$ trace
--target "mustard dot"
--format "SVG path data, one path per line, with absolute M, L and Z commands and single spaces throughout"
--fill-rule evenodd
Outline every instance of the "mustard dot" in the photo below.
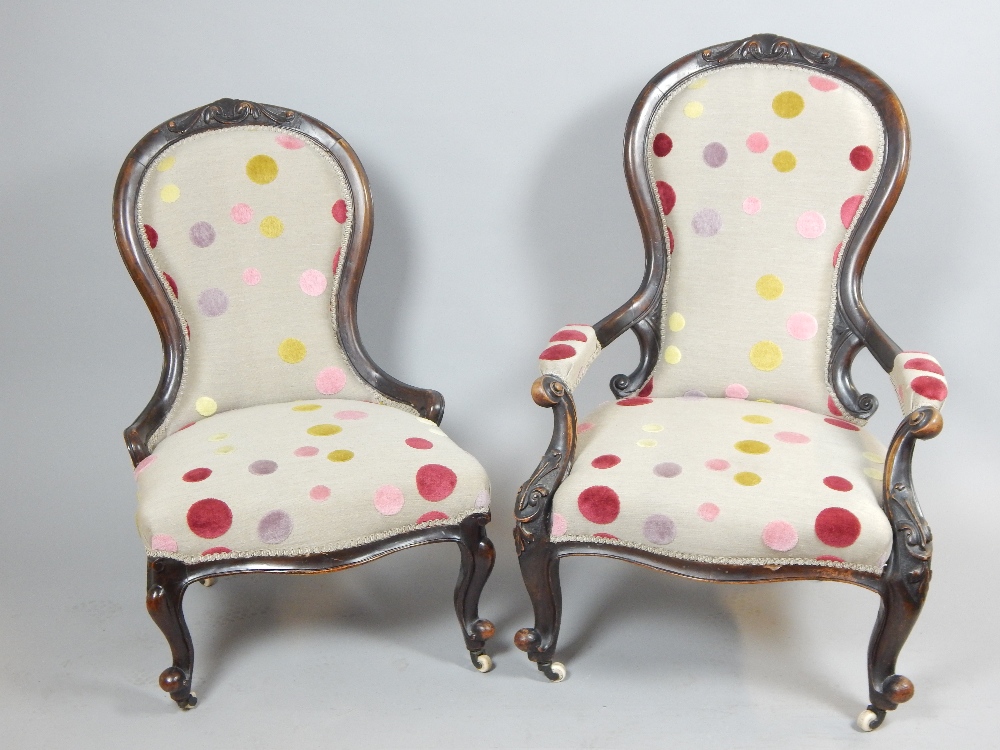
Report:
M 283 223 L 278 217 L 268 215 L 261 220 L 259 228 L 262 235 L 269 238 L 277 238 L 283 233 L 284 229 Z
M 707 77 L 703 77 L 696 80 L 689 85 L 687 89 L 693 90 L 697 90 L 703 88 L 708 83 Z
M 650 439 L 643 439 L 638 441 L 637 442 L 637 446 L 647 448 L 656 447 L 658 441 Z
M 281 359 L 288 363 L 294 364 L 303 360 L 307 353 L 305 345 L 299 340 L 293 338 L 289 338 L 282 341 L 278 348 L 278 353 Z
M 883 470 L 871 467 L 867 467 L 862 471 L 869 477 L 873 479 L 881 481 L 883 478 Z
M 173 184 L 168 184 L 162 188 L 160 194 L 161 200 L 167 203 L 172 203 L 179 199 L 180 195 L 180 190 L 178 186 Z
M 783 293 L 784 288 L 783 283 L 777 275 L 767 274 L 758 279 L 755 286 L 758 295 L 766 300 L 774 300 L 779 298 Z
M 770 446 L 760 441 L 754 440 L 742 440 L 734 444 L 735 449 L 743 453 L 758 455 L 765 454 L 770 451 Z
M 884 458 L 880 455 L 876 453 L 872 452 L 864 452 L 863 455 L 867 460 L 877 464 L 881 464 L 884 462 Z
M 772 102 L 772 109 L 778 116 L 786 119 L 790 119 L 796 117 L 804 110 L 805 102 L 802 96 L 795 92 L 791 91 L 784 91 L 775 96 Z
M 664 429 L 662 425 L 656 424 L 647 424 L 642 426 L 642 430 L 648 432 L 659 432 Z
M 683 111 L 686 116 L 693 119 L 701 116 L 704 111 L 704 107 L 702 103 L 696 101 L 692 101 L 685 105 Z
M 329 424 L 318 424 L 307 429 L 308 434 L 316 436 L 328 436 L 340 433 L 342 429 L 339 425 Z
M 168 156 L 158 162 L 156 167 L 158 171 L 163 172 L 167 171 L 175 165 L 176 159 L 174 156 Z
M 246 173 L 250 180 L 258 184 L 267 184 L 275 180 L 278 174 L 278 165 L 272 157 L 261 154 L 253 157 L 248 161 L 245 168 Z
M 318 404 L 300 404 L 292 407 L 293 411 L 305 412 L 318 410 L 322 406 Z
M 342 449 L 330 452 L 327 457 L 331 462 L 346 462 L 351 460 L 355 454 L 351 451 Z
M 739 484 L 745 486 L 755 486 L 761 482 L 761 477 L 753 472 L 737 472 L 733 478 Z
M 682 357 L 681 352 L 678 347 L 671 345 L 665 348 L 664 359 L 668 364 L 678 364 Z
M 213 435 L 208 439 L 211 441 L 222 441 L 228 437 L 228 433 L 218 433 Z
M 743 421 L 753 424 L 769 424 L 773 422 L 772 418 L 761 415 L 747 415 L 742 417 Z
M 668 318 L 668 326 L 671 331 L 677 332 L 683 329 L 686 323 L 685 319 L 679 312 L 673 312 Z
M 766 403 L 775 403 L 773 400 L 765 398 L 759 398 L 754 400 L 757 402 Z
M 226 445 L 218 448 L 215 452 L 217 454 L 227 454 L 231 453 L 235 451 L 235 447 L 231 445 Z
M 218 407 L 215 400 L 206 396 L 204 396 L 197 399 L 195 405 L 195 409 L 201 416 L 210 416 L 216 412 Z
M 764 371 L 770 371 L 775 369 L 781 364 L 783 356 L 780 347 L 775 343 L 771 341 L 759 341 L 750 349 L 749 358 L 752 365 L 757 369 Z
M 797 162 L 796 157 L 790 151 L 784 150 L 776 153 L 772 159 L 772 163 L 776 170 L 783 173 L 787 173 L 795 169 Z

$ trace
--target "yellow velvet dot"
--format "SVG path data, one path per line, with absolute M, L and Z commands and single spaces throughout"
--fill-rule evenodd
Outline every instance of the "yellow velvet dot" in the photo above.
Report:
M 300 404 L 292 407 L 293 411 L 305 412 L 318 410 L 322 406 L 318 404 Z
M 642 430 L 648 432 L 659 432 L 664 429 L 662 425 L 656 424 L 647 424 L 642 426 Z
M 686 116 L 693 119 L 699 117 L 703 114 L 704 110 L 703 104 L 697 101 L 692 101 L 685 105 L 683 111 Z
M 254 182 L 258 184 L 267 184 L 275 180 L 278 174 L 278 165 L 272 157 L 261 154 L 253 157 L 248 161 L 245 168 L 247 176 Z
M 776 170 L 783 173 L 787 173 L 795 169 L 797 162 L 796 157 L 788 150 L 777 152 L 772 159 L 772 163 Z
M 231 445 L 226 445 L 218 448 L 215 452 L 217 454 L 227 454 L 231 453 L 235 451 L 235 447 Z
M 270 238 L 277 238 L 283 233 L 284 229 L 283 222 L 276 216 L 269 215 L 263 218 L 260 224 L 260 231 L 263 236 Z
M 742 417 L 743 421 L 753 424 L 769 424 L 773 422 L 772 418 L 761 415 L 747 415 Z
M 168 156 L 158 162 L 157 167 L 156 167 L 158 171 L 163 172 L 167 171 L 175 165 L 176 159 L 174 156 Z
M 884 460 L 883 456 L 873 452 L 864 452 L 863 455 L 867 460 L 878 464 L 883 464 Z
M 734 444 L 735 449 L 743 453 L 758 455 L 768 453 L 770 450 L 770 446 L 760 441 L 754 440 L 742 440 Z
M 682 357 L 681 352 L 678 347 L 671 345 L 665 348 L 664 359 L 668 364 L 678 364 Z
M 759 341 L 750 349 L 749 358 L 752 365 L 756 368 L 763 371 L 770 371 L 775 369 L 781 364 L 783 355 L 779 346 L 775 343 L 771 341 Z
M 351 451 L 342 449 L 340 450 L 335 450 L 328 454 L 327 458 L 333 462 L 346 462 L 351 460 L 355 454 Z
M 805 101 L 801 95 L 792 91 L 784 91 L 775 96 L 772 102 L 772 109 L 778 116 L 787 119 L 793 118 L 801 114 L 805 106 Z
M 686 323 L 685 319 L 679 312 L 673 312 L 668 318 L 668 326 L 671 331 L 677 332 L 683 329 Z
M 766 403 L 775 403 L 773 400 L 765 398 L 759 398 L 754 400 L 757 402 Z
M 869 477 L 873 479 L 881 481 L 883 478 L 883 470 L 870 467 L 866 467 L 863 471 Z
M 636 442 L 639 447 L 649 448 L 657 446 L 657 441 L 652 439 L 643 439 Z
M 297 363 L 301 361 L 305 358 L 307 351 L 303 342 L 293 338 L 289 338 L 282 341 L 278 348 L 278 353 L 281 359 L 288 363 Z
M 180 196 L 180 190 L 178 186 L 173 184 L 168 184 L 162 188 L 160 194 L 161 200 L 168 203 L 172 203 L 178 200 Z
M 733 478 L 739 484 L 745 486 L 755 486 L 761 482 L 761 477 L 753 472 L 737 472 Z
M 707 77 L 702 77 L 691 83 L 687 89 L 696 90 L 703 88 L 707 83 Z
M 208 439 L 211 441 L 222 441 L 228 437 L 228 433 L 218 433 L 213 435 Z
M 195 409 L 201 416 L 210 416 L 216 412 L 218 407 L 215 400 L 206 396 L 204 396 L 197 399 L 195 405 Z
M 758 279 L 755 286 L 757 292 L 759 296 L 766 300 L 774 300 L 779 298 L 783 293 L 784 288 L 783 283 L 778 276 L 771 274 L 767 274 Z
M 329 424 L 318 424 L 307 429 L 307 434 L 318 436 L 328 436 L 340 433 L 342 429 L 339 425 Z

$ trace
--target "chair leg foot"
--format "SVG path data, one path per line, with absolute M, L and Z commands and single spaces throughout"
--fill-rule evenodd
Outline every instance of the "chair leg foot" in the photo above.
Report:
M 562 681 L 566 675 L 565 667 L 561 663 L 553 661 L 561 621 L 561 591 L 559 577 L 559 560 L 552 545 L 541 543 L 525 548 L 521 553 L 519 561 L 525 585 L 532 602 L 535 618 L 534 627 L 520 629 L 514 636 L 514 645 L 526 653 L 528 657 L 549 680 L 556 682 Z
M 455 592 L 455 607 L 472 663 L 478 671 L 485 673 L 493 669 L 492 659 L 485 652 L 485 642 L 495 635 L 495 627 L 491 621 L 479 617 L 478 611 L 481 594 L 495 562 L 495 548 L 486 534 L 485 525 L 489 521 L 489 516 L 475 515 L 466 518 L 462 523 L 459 545 L 461 553 L 461 569 Z
M 146 603 L 149 614 L 166 638 L 173 658 L 173 664 L 162 672 L 159 679 L 159 686 L 184 710 L 197 706 L 197 697 L 191 690 L 193 671 L 193 646 L 183 614 L 182 601 L 187 585 L 185 565 L 179 561 L 163 558 L 155 558 L 148 561 L 148 581 Z

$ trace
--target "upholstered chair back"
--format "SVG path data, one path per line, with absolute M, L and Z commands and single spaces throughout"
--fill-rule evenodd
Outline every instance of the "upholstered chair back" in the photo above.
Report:
M 842 408 L 828 377 L 841 252 L 877 181 L 884 158 L 885 140 L 881 119 L 868 99 L 846 82 L 800 66 L 750 62 L 709 68 L 658 101 L 645 136 L 645 159 L 651 190 L 659 207 L 669 251 L 660 322 L 661 344 L 650 395 L 657 397 L 700 396 L 770 400 L 819 412 L 839 414 Z
M 300 132 L 279 127 L 250 125 L 204 130 L 172 142 L 145 169 L 136 205 L 143 248 L 168 294 L 184 333 L 186 346 L 179 393 L 150 444 L 191 423 L 215 413 L 267 403 L 330 397 L 385 402 L 356 372 L 340 344 L 337 327 L 337 292 L 355 217 L 352 192 L 344 169 L 328 150 Z

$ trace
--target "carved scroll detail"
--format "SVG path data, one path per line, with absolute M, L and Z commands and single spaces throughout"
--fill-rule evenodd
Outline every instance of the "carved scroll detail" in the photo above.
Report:
M 249 124 L 259 124 L 282 125 L 287 124 L 297 116 L 293 110 L 284 110 L 249 101 L 223 98 L 190 113 L 183 119 L 169 121 L 166 126 L 170 133 L 181 135 L 186 135 L 209 126 L 213 121 L 221 125 L 231 125 L 242 124 L 249 120 L 258 122 Z
M 837 55 L 823 49 L 770 34 L 758 34 L 742 40 L 709 48 L 702 51 L 702 58 L 707 62 L 721 64 L 758 61 L 763 62 L 789 61 L 803 63 L 816 66 L 831 67 L 837 64 Z
M 615 375 L 610 382 L 610 387 L 616 398 L 622 398 L 636 392 L 648 379 L 656 365 L 661 343 L 659 306 L 653 311 L 633 323 L 631 329 L 638 340 L 640 352 L 640 361 L 635 371 L 628 375 L 622 374 Z
M 828 374 L 830 382 L 840 402 L 851 416 L 861 419 L 869 419 L 878 408 L 878 399 L 871 393 L 862 394 L 856 387 L 851 376 L 851 368 L 854 358 L 864 346 L 864 342 L 847 323 L 838 306 L 834 319 L 830 348 L 829 370 Z

